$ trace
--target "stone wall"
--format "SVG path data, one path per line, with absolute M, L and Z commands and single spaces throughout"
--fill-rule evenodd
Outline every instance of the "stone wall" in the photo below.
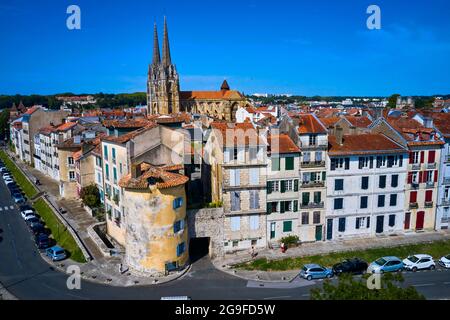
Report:
M 223 255 L 223 229 L 224 217 L 223 208 L 207 208 L 191 210 L 187 211 L 189 239 L 194 238 L 209 237 L 210 239 L 209 255 L 212 257 L 221 256 Z

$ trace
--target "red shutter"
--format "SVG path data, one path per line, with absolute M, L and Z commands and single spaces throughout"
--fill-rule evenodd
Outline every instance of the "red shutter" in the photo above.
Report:
M 425 194 L 425 201 L 427 202 L 431 202 L 432 200 L 432 196 L 433 190 L 427 190 Z
M 413 152 L 410 151 L 409 154 L 409 164 L 412 164 L 413 162 Z
M 434 182 L 437 182 L 438 180 L 438 170 L 435 170 L 434 175 Z
M 410 184 L 412 183 L 412 172 L 408 172 L 408 178 L 407 183 Z
M 424 172 L 420 171 L 418 172 L 419 176 L 419 183 L 423 183 L 423 181 L 424 175 L 422 173 Z
M 434 151 L 429 151 L 428 156 L 428 163 L 434 163 L 435 161 L 435 151 L 433 150 Z
M 425 156 L 425 152 L 423 151 L 421 151 L 420 156 L 421 160 L 420 158 L 420 163 L 424 163 Z
M 410 194 L 410 203 L 414 203 L 417 202 L 417 191 L 411 191 Z

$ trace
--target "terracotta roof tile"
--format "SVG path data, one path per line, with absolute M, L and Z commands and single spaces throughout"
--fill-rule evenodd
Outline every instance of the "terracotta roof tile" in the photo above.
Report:
M 222 90 L 218 91 L 180 91 L 180 99 L 185 100 L 239 100 L 244 98 L 241 93 L 235 90 Z
M 101 139 L 102 141 L 120 143 L 120 144 L 125 143 L 137 136 L 149 130 L 158 126 L 156 123 L 149 122 L 149 124 L 142 128 L 133 131 L 122 135 L 117 137 L 118 136 L 105 136 Z
M 360 128 L 366 128 L 372 123 L 368 117 L 364 116 L 345 116 L 346 119 L 354 126 Z
M 58 131 L 66 131 L 76 126 L 78 124 L 74 122 L 67 122 L 65 123 L 64 123 L 60 125 L 55 129 Z
M 325 133 L 327 132 L 325 126 L 315 117 L 311 114 L 299 114 L 296 116 L 299 120 L 299 127 L 298 132 L 301 134 L 316 133 Z
M 185 176 L 178 173 L 170 172 L 161 167 L 157 167 L 147 163 L 141 163 L 141 175 L 136 178 L 132 178 L 130 173 L 119 180 L 119 185 L 124 188 L 137 189 L 146 189 L 150 187 L 152 179 L 156 185 L 157 189 L 162 189 L 174 187 L 182 185 L 188 182 L 189 178 Z
M 402 135 L 405 140 L 409 143 L 407 144 L 413 146 L 432 145 L 436 145 L 445 144 L 437 136 L 434 129 L 424 127 L 417 121 L 407 117 L 401 116 L 399 117 L 387 117 L 386 119 L 388 123 Z
M 300 151 L 299 147 L 297 146 L 287 134 L 281 134 L 279 135 L 270 135 L 268 138 L 269 149 L 268 152 L 281 153 L 279 154 L 292 153 L 299 153 Z M 276 152 L 277 150 L 278 148 L 278 152 Z
M 231 147 L 236 146 L 261 145 L 265 144 L 265 140 L 261 136 L 258 129 L 255 128 L 252 124 L 248 122 L 240 123 L 235 123 L 219 122 L 215 121 L 211 123 L 211 128 L 221 137 L 220 142 L 223 145 Z
M 336 140 L 336 136 L 332 135 L 328 136 L 329 148 L 328 152 L 330 156 L 345 155 L 372 154 L 404 153 L 407 152 L 404 148 L 399 145 L 382 134 L 362 134 L 358 135 L 343 135 L 343 144 L 339 145 Z
M 105 120 L 101 123 L 106 127 L 121 128 L 141 128 L 146 126 L 150 124 L 151 122 L 146 119 L 125 119 L 121 120 L 116 119 L 112 120 Z

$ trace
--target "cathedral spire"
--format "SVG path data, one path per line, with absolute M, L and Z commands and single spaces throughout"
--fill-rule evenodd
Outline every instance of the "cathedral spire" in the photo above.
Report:
M 171 60 L 169 44 L 168 33 L 167 26 L 166 17 L 164 17 L 164 30 L 163 49 L 163 58 L 162 62 L 164 67 L 171 65 Z
M 152 64 L 155 65 L 159 65 L 161 61 L 160 57 L 159 44 L 157 29 L 156 22 L 154 25 L 154 30 L 153 49 L 153 53 Z

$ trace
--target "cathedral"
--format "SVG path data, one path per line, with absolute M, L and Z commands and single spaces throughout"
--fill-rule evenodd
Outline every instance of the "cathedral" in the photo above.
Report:
M 235 121 L 235 114 L 238 108 L 248 106 L 249 104 L 243 95 L 239 92 L 235 90 L 231 90 L 226 80 L 224 80 L 219 91 L 180 91 L 179 76 L 175 66 L 171 60 L 168 32 L 166 19 L 164 19 L 164 28 L 162 50 L 162 59 L 160 53 L 158 35 L 156 23 L 154 27 L 153 52 L 152 61 L 148 69 L 147 92 L 147 105 L 149 114 L 169 114 L 183 112 L 204 114 L 220 120 Z

